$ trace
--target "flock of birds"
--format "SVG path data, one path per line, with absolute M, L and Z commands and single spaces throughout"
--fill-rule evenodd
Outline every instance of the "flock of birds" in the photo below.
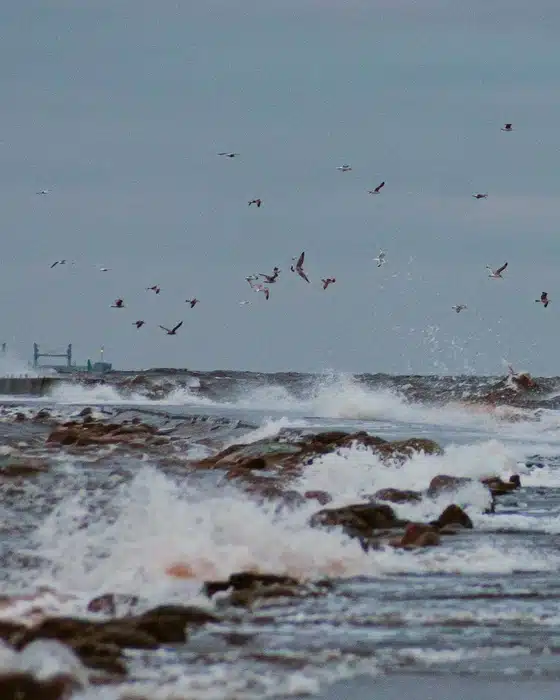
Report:
M 250 275 L 245 278 L 253 292 L 262 293 L 267 301 L 270 297 L 270 285 L 276 283 L 281 271 L 276 265 L 271 274 L 261 273 Z M 304 268 L 305 252 L 301 252 L 301 254 L 292 258 L 292 264 L 289 269 L 307 283 L 311 282 Z M 495 269 L 487 265 L 486 268 L 490 271 L 489 278 L 494 279 L 503 279 L 503 274 L 509 265 L 507 261 L 500 267 Z M 158 326 L 168 335 L 175 335 L 184 323 L 181 321 L 171 328 L 162 325 Z M 382 267 L 387 261 L 385 252 L 381 250 L 374 260 L 378 267 Z M 321 278 L 322 289 L 325 290 L 337 281 L 335 277 Z M 372 195 L 380 195 L 387 182 L 383 181 L 378 185 L 367 192 Z M 542 292 L 540 298 L 534 301 L 540 303 L 546 308 L 550 302 L 547 292 Z M 122 298 L 117 298 L 110 308 L 123 309 L 127 307 Z M 241 155 L 236 152 L 219 152 L 217 156 L 226 157 L 231 159 Z M 451 307 L 457 314 L 468 308 L 466 304 L 459 303 Z M 255 198 L 248 201 L 249 206 L 255 205 L 260 209 L 263 203 L 262 198 Z M 338 171 L 345 173 L 353 170 L 350 164 L 344 164 L 337 167 Z M 192 309 L 201 301 L 194 297 L 185 301 Z M 478 200 L 487 199 L 489 193 L 475 193 L 471 196 Z M 161 290 L 160 285 L 154 285 L 145 289 L 159 295 Z M 67 263 L 66 258 L 52 262 L 51 269 Z M 513 123 L 506 123 L 500 131 L 509 132 L 513 131 Z M 133 323 L 138 330 L 147 324 L 144 320 L 140 319 Z M 49 189 L 37 191 L 37 195 L 48 195 Z M 100 272 L 108 272 L 110 268 L 100 267 Z M 246 305 L 252 302 L 245 300 L 238 303 L 242 305 Z

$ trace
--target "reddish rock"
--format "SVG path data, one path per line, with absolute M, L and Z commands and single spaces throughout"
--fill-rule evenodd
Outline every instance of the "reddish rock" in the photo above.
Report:
M 373 496 L 373 500 L 378 500 L 387 501 L 395 503 L 418 502 L 422 500 L 422 496 L 421 492 L 410 490 L 403 490 L 391 488 L 385 488 L 377 491 Z
M 442 493 L 455 491 L 463 486 L 473 482 L 472 479 L 464 477 L 458 477 L 447 475 L 438 475 L 431 480 L 427 491 L 428 496 L 435 497 Z
M 391 540 L 390 545 L 397 548 L 405 548 L 428 547 L 440 545 L 440 535 L 434 527 L 421 523 L 409 523 L 406 528 L 404 535 L 400 538 Z
M 328 492 L 320 490 L 308 490 L 303 494 L 305 499 L 310 500 L 315 500 L 321 505 L 326 505 L 332 501 L 332 497 Z

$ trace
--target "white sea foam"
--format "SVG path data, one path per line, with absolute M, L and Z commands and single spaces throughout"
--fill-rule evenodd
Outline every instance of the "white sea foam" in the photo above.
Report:
M 141 594 L 157 601 L 178 595 L 184 598 L 198 593 L 198 580 L 225 577 L 233 572 L 246 569 L 292 574 L 301 577 L 373 575 L 378 576 L 400 573 L 498 573 L 559 570 L 560 555 L 541 555 L 518 545 L 507 547 L 493 542 L 491 536 L 420 552 L 386 549 L 364 553 L 358 543 L 339 532 L 310 528 L 307 520 L 317 506 L 311 503 L 301 509 L 276 511 L 273 505 L 261 506 L 236 491 L 202 491 L 187 479 L 179 484 L 150 467 L 144 467 L 129 484 L 121 487 L 103 513 L 92 512 L 85 493 L 64 501 L 46 520 L 37 533 L 38 551 L 53 564 L 42 574 L 41 583 L 50 583 L 63 590 L 91 595 L 108 590 Z M 178 563 L 185 567 L 179 579 L 165 572 Z M 358 486 L 355 476 L 348 479 Z M 421 457 L 415 464 L 421 469 Z M 470 506 L 475 511 L 480 504 Z

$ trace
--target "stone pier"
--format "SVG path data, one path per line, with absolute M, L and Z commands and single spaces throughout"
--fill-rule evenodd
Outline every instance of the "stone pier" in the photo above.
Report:
M 48 394 L 51 389 L 65 379 L 61 377 L 41 377 L 9 376 L 7 377 L 0 377 L 0 395 L 8 396 L 12 395 L 25 396 L 42 396 Z

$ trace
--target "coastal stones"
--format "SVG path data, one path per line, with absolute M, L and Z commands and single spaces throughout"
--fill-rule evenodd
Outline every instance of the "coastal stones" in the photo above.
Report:
M 442 449 L 436 442 L 426 439 L 414 438 L 391 442 L 364 432 L 327 431 L 315 434 L 303 434 L 297 429 L 283 429 L 277 436 L 256 441 L 250 444 L 232 444 L 216 454 L 191 463 L 189 466 L 200 469 L 223 469 L 226 473 L 226 478 L 238 480 L 247 490 L 266 497 L 266 493 L 277 494 L 279 489 L 302 474 L 306 466 L 313 464 L 320 457 L 333 452 L 348 458 L 352 456 L 341 451 L 346 448 L 369 449 L 382 460 L 400 464 L 418 452 L 429 454 L 442 454 Z M 328 502 L 324 493 L 315 498 L 323 505 Z M 261 472 L 266 472 L 266 476 L 259 477 Z
M 105 423 L 91 419 L 91 415 L 87 414 L 85 418 L 89 418 L 90 420 L 80 423 L 72 421 L 57 427 L 51 432 L 47 439 L 47 444 L 56 444 L 64 446 L 73 446 L 82 447 L 117 444 L 125 444 L 129 446 L 142 445 L 157 432 L 157 428 L 144 424 L 129 425 Z
M 466 512 L 459 506 L 455 504 L 450 504 L 440 515 L 437 520 L 431 522 L 430 525 L 440 530 L 444 528 L 449 528 L 449 526 L 457 526 L 468 529 L 472 529 L 473 525 L 472 521 Z
M 225 581 L 209 581 L 204 584 L 203 590 L 210 598 L 219 593 L 227 593 L 226 597 L 221 598 L 221 603 L 238 607 L 250 607 L 256 603 L 269 599 L 303 597 L 311 595 L 323 595 L 325 586 L 319 582 L 314 585 L 303 585 L 296 579 L 292 577 L 278 574 L 267 574 L 255 572 L 246 571 L 233 574 Z
M 349 537 L 358 539 L 362 547 L 366 550 L 375 543 L 372 539 L 377 530 L 383 530 L 404 527 L 408 521 L 399 520 L 390 506 L 385 504 L 367 503 L 365 504 L 356 504 L 338 508 L 323 509 L 312 515 L 309 522 L 311 527 L 323 527 L 327 528 L 340 527 Z
M 281 585 L 294 586 L 298 585 L 298 580 L 292 577 L 274 574 L 268 574 L 246 571 L 231 574 L 227 580 L 221 581 L 206 581 L 203 587 L 204 593 L 211 598 L 217 593 L 232 589 L 236 591 L 260 588 L 273 585 Z
M 12 671 L 8 671 L 0 675 L 0 697 L 3 700 L 67 700 L 72 692 L 77 687 L 74 679 L 65 675 L 56 676 L 46 680 L 40 680 L 34 677 L 31 673 Z
M 392 539 L 388 542 L 392 547 L 399 548 L 406 548 L 431 547 L 440 545 L 441 539 L 437 529 L 432 526 L 421 523 L 409 523 L 406 528 L 404 533 L 401 538 Z
M 481 482 L 490 489 L 491 493 L 494 498 L 511 492 L 520 488 L 521 486 L 521 481 L 519 475 L 515 474 L 509 477 L 508 482 L 504 482 L 500 477 L 493 477 L 482 479 Z
M 69 646 L 87 666 L 119 674 L 126 673 L 126 668 L 122 654 L 123 649 L 156 649 L 161 645 L 187 642 L 188 628 L 212 622 L 216 622 L 220 619 L 213 614 L 197 607 L 176 605 L 161 605 L 142 614 L 116 618 L 101 622 L 69 617 L 47 618 L 31 628 L 15 628 L 9 631 L 9 641 L 18 649 L 22 649 L 35 640 L 40 639 L 55 639 Z
M 427 495 L 432 498 L 436 497 L 445 492 L 450 492 L 455 491 L 464 486 L 473 483 L 473 479 L 466 477 L 458 477 L 442 474 L 436 476 L 431 480 L 427 490 Z
M 403 490 L 392 488 L 385 488 L 377 491 L 373 496 L 372 500 L 379 500 L 397 503 L 410 503 L 422 501 L 422 493 L 417 491 L 409 490 Z

